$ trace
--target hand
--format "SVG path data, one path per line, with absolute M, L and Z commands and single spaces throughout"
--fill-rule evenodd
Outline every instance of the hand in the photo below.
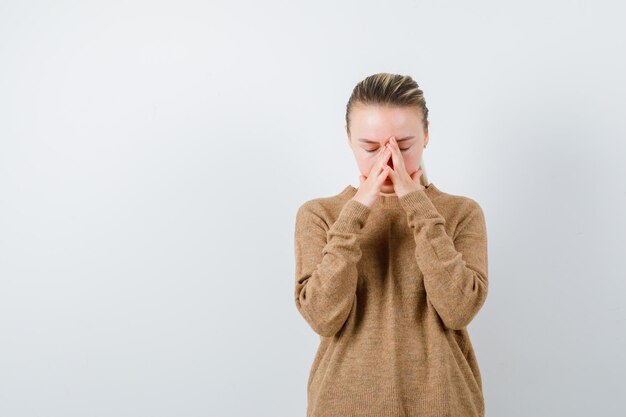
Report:
M 385 148 L 390 150 L 395 170 L 387 166 L 389 172 L 388 174 L 393 183 L 395 193 L 399 197 L 413 191 L 426 189 L 420 182 L 420 179 L 422 172 L 421 168 L 412 174 L 408 173 L 404 164 L 404 160 L 395 138 L 396 137 L 391 137 Z
M 370 208 L 379 196 L 381 187 L 387 178 L 391 168 L 386 164 L 391 156 L 391 149 L 382 148 L 379 152 L 378 157 L 371 170 L 368 177 L 361 175 L 359 176 L 360 186 L 356 194 L 351 199 L 358 201 Z

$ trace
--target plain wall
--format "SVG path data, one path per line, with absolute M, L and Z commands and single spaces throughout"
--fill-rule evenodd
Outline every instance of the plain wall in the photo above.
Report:
M 175 1 L 0 1 L 0 415 L 7 417 L 162 416 L 305 416 L 307 377 L 319 339 L 296 310 L 293 237 L 296 209 L 308 199 L 337 194 L 349 183 L 358 186 L 358 170 L 344 133 L 345 104 L 356 82 L 377 71 L 412 75 L 424 91 L 430 113 L 430 142 L 424 154 L 428 178 L 445 192 L 474 198 L 484 210 L 488 231 L 490 286 L 488 300 L 468 328 L 482 373 L 487 417 L 624 416 L 625 333 L 626 165 L 624 111 L 626 104 L 624 7 L 622 2 L 524 1 L 259 2 Z

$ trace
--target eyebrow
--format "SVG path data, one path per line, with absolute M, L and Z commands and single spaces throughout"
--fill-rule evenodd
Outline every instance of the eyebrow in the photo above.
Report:
M 357 140 L 361 142 L 372 143 L 379 143 L 376 141 L 368 139 L 362 138 L 361 138 Z M 415 137 L 413 136 L 408 136 L 406 137 L 395 140 L 398 142 L 400 142 L 412 139 Z

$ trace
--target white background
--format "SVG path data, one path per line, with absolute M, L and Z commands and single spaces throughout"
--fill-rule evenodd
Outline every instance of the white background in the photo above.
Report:
M 412 75 L 424 91 L 430 113 L 430 141 L 424 155 L 429 179 L 445 192 L 469 196 L 482 205 L 488 226 L 490 293 L 469 329 L 482 372 L 487 416 L 625 416 L 626 335 L 625 281 L 626 218 L 625 34 L 622 2 L 523 1 L 262 2 L 172 1 L 0 1 L 0 415 L 7 417 L 48 416 L 255 416 L 305 416 L 307 376 L 319 339 L 295 308 L 293 232 L 296 209 L 307 199 L 337 194 L 349 183 L 358 186 L 358 171 L 343 130 L 346 102 L 356 82 L 377 71 Z

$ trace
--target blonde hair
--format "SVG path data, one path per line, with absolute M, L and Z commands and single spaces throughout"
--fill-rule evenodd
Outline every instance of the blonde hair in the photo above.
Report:
M 346 127 L 348 135 L 350 134 L 350 112 L 356 104 L 362 104 L 366 105 L 371 104 L 395 106 L 401 107 L 410 106 L 416 107 L 421 112 L 423 126 L 425 133 L 428 133 L 428 110 L 423 93 L 418 84 L 411 76 L 387 73 L 378 73 L 369 76 L 358 83 L 354 88 L 346 106 Z M 429 182 L 427 178 L 424 162 L 422 156 L 420 183 L 424 186 L 428 186 Z

